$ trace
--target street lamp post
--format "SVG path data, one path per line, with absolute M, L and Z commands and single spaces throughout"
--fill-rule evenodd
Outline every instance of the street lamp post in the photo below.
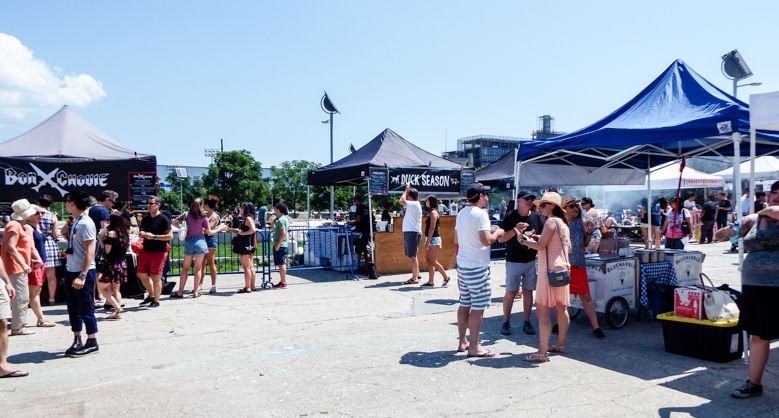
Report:
M 333 154 L 333 115 L 336 113 L 340 113 L 334 105 L 325 91 L 320 102 L 320 106 L 325 113 L 329 114 L 329 122 L 328 120 L 330 131 L 330 164 L 334 163 Z M 334 216 L 334 186 L 330 186 L 330 213 L 331 219 L 335 219 Z

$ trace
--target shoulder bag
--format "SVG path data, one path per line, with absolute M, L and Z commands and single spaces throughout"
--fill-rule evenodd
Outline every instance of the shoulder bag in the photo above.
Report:
M 180 241 L 184 241 L 186 239 L 187 235 L 187 228 L 186 215 L 183 220 L 180 224 L 178 234 L 178 238 Z
M 705 273 L 700 273 L 701 285 L 704 291 L 704 302 L 703 300 L 704 309 L 707 319 L 711 321 L 726 321 L 738 318 L 740 312 L 738 306 L 731 296 L 730 292 L 726 290 L 720 290 L 716 288 L 710 278 Z M 711 287 L 707 287 L 704 282 L 704 277 L 711 285 Z
M 548 282 L 551 287 L 562 287 L 570 284 L 570 268 L 560 272 L 553 272 L 549 270 L 550 266 L 548 254 L 548 246 L 546 252 L 547 261 Z M 565 257 L 566 262 L 570 267 L 570 263 L 568 260 L 567 254 L 560 230 L 560 225 L 555 219 L 555 223 L 557 227 L 557 232 L 560 239 L 562 252 Z

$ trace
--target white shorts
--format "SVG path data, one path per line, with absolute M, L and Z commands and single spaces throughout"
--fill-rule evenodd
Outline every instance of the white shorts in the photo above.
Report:
M 11 313 L 11 304 L 10 299 L 6 291 L 5 287 L 5 283 L 0 279 L 0 319 L 6 319 L 11 318 L 12 314 Z

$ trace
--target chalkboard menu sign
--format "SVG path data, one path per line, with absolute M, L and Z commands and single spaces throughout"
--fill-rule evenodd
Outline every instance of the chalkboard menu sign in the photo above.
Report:
M 463 169 L 461 173 L 461 178 L 460 191 L 461 195 L 465 196 L 467 190 L 475 181 L 475 171 L 471 169 Z
M 373 195 L 386 195 L 388 192 L 388 186 L 389 174 L 388 169 L 384 168 L 369 168 L 370 193 Z
M 130 209 L 143 211 L 147 210 L 147 197 L 156 195 L 157 191 L 157 181 L 156 172 L 129 172 L 128 177 L 129 197 Z

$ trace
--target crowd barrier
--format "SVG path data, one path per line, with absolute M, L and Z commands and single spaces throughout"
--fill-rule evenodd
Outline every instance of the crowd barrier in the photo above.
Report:
M 355 234 L 349 226 L 318 227 L 314 228 L 293 225 L 289 227 L 287 265 L 287 271 L 325 269 L 346 272 L 352 277 L 357 267 L 357 260 L 354 250 Z M 270 227 L 257 230 L 257 247 L 255 251 L 255 266 L 264 287 L 270 280 L 271 273 L 277 273 L 278 269 L 273 263 L 273 246 L 271 240 L 274 232 Z M 239 255 L 232 252 L 231 243 L 233 232 L 217 233 L 217 247 L 215 255 L 215 263 L 219 273 L 241 273 L 242 269 Z M 180 275 L 184 255 L 183 244 L 174 233 L 169 255 L 167 277 L 173 277 Z

